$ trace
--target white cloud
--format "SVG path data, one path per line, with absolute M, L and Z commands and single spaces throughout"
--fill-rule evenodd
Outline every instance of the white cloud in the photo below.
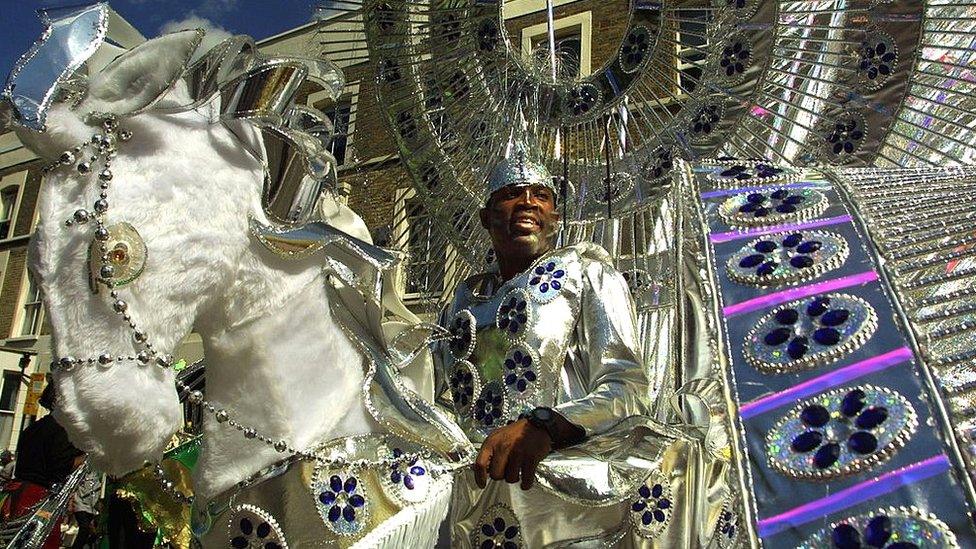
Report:
M 207 32 L 197 53 L 196 57 L 207 51 L 220 42 L 227 38 L 231 37 L 232 33 L 209 20 L 192 13 L 180 20 L 172 20 L 165 23 L 160 29 L 160 33 L 169 33 L 181 30 L 203 29 Z

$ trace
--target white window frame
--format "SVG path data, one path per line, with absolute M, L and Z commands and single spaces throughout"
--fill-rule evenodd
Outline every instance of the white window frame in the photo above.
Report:
M 554 31 L 558 34 L 559 30 L 575 27 L 580 27 L 580 61 L 579 78 L 584 78 L 592 73 L 592 39 L 593 17 L 591 11 L 588 11 L 554 20 Z M 533 50 L 532 44 L 535 38 L 548 35 L 548 23 L 542 23 L 525 27 L 521 32 L 521 50 L 523 56 L 529 56 Z
M 348 97 L 350 105 L 350 110 L 348 127 L 346 139 L 346 156 L 343 164 L 337 168 L 354 164 L 354 151 L 353 144 L 355 136 L 356 118 L 357 118 L 360 84 L 347 84 L 339 98 L 339 102 Z M 308 95 L 307 105 L 312 108 L 318 108 L 314 106 L 329 97 L 329 92 L 325 91 L 320 91 Z
M 434 290 L 428 293 L 413 292 L 407 293 L 407 264 L 409 260 L 407 249 L 397 248 L 398 252 L 403 254 L 403 260 L 398 263 L 395 273 L 396 286 L 404 301 L 408 305 L 424 303 L 437 300 L 453 290 L 447 283 L 453 278 L 456 262 L 456 252 L 450 242 L 446 243 L 443 278 L 444 286 L 439 290 Z M 409 242 L 411 228 L 408 223 L 406 202 L 416 197 L 416 191 L 412 188 L 400 188 L 395 191 L 395 202 L 393 226 L 391 228 L 391 245 L 397 245 L 403 243 L 405 247 Z
M 43 305 L 43 298 L 39 296 L 38 301 L 26 301 L 29 297 L 28 292 L 30 288 L 29 270 L 25 266 L 21 282 L 18 301 L 18 306 L 11 325 L 11 340 L 36 340 L 40 335 L 44 321 L 45 312 Z M 22 333 L 23 324 L 26 319 L 26 307 L 33 303 L 38 303 L 38 315 L 36 329 L 36 333 L 28 334 Z
M 16 226 L 16 222 L 22 200 L 23 193 L 26 183 L 28 171 L 25 169 L 0 177 L 0 192 L 9 187 L 16 187 L 17 190 L 13 205 L 11 209 L 9 230 L 7 235 L 0 235 L 0 241 L 10 240 L 15 237 Z

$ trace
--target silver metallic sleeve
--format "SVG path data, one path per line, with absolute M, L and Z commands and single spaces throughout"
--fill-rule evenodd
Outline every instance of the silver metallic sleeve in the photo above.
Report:
M 578 357 L 577 372 L 588 393 L 558 405 L 554 409 L 571 422 L 583 428 L 588 436 L 597 435 L 607 431 L 627 417 L 648 413 L 648 379 L 639 359 L 642 355 L 639 339 L 637 335 L 635 306 L 625 280 L 615 269 L 597 261 L 588 261 L 584 267 L 580 316 L 577 325 Z

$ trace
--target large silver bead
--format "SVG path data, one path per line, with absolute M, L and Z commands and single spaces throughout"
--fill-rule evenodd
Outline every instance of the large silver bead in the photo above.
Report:
M 277 452 L 282 453 L 286 451 L 287 449 L 287 444 L 284 440 L 280 440 L 276 442 L 275 441 L 274 448 Z
M 85 223 L 89 221 L 91 217 L 90 211 L 83 209 L 79 209 L 74 212 L 73 217 L 74 221 L 78 223 Z
M 144 364 L 148 364 L 151 359 L 151 355 L 148 351 L 144 350 L 137 353 L 137 359 L 140 363 Z
M 107 353 L 103 353 L 99 355 L 98 360 L 99 364 L 103 365 L 107 365 L 112 364 L 113 360 L 113 356 Z
M 173 361 L 173 356 L 169 354 L 165 354 L 157 357 L 157 364 L 161 367 L 168 367 L 172 365 Z
M 133 336 L 135 340 L 136 341 L 141 343 L 146 341 L 147 339 L 147 335 L 144 331 L 136 329 L 133 335 Z
M 76 158 L 72 151 L 65 151 L 60 155 L 59 159 L 60 163 L 64 165 L 68 165 L 74 163 L 76 160 Z
M 124 313 L 127 309 L 127 304 L 124 300 L 118 299 L 113 304 L 113 308 L 116 313 Z
M 59 363 L 60 367 L 65 370 L 69 370 L 72 369 L 76 361 L 73 357 L 69 356 L 60 358 Z
M 113 177 L 113 175 L 112 171 L 108 169 L 103 169 L 99 174 L 99 179 L 103 181 L 111 181 Z
M 215 413 L 215 418 L 218 423 L 226 423 L 229 419 L 229 415 L 225 410 L 221 409 Z
M 91 163 L 86 161 L 81 163 L 77 164 L 77 171 L 82 174 L 87 174 L 91 172 L 92 167 Z
M 109 204 L 107 200 L 103 199 L 99 199 L 94 203 L 94 207 L 95 211 L 99 213 L 103 213 L 108 210 Z
M 203 402 L 204 396 L 202 392 L 198 390 L 195 390 L 190 392 L 188 396 L 188 400 L 191 404 L 198 405 Z
M 253 428 L 245 428 L 243 431 L 244 436 L 248 439 L 252 439 L 256 437 L 257 433 L 256 432 Z
M 94 145 L 99 145 L 104 137 L 102 134 L 100 134 L 96 133 L 91 136 L 90 142 Z
M 106 241 L 110 238 L 110 233 L 104 225 L 100 225 L 95 232 L 95 238 L 100 241 Z
M 99 271 L 100 276 L 104 279 L 111 279 L 114 275 L 114 268 L 110 265 L 103 265 Z

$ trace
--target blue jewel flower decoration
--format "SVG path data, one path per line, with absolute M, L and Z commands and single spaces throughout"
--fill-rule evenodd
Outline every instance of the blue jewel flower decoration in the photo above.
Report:
M 781 214 L 790 214 L 796 212 L 799 206 L 806 201 L 806 197 L 801 194 L 785 189 L 779 189 L 768 194 L 760 192 L 750 193 L 747 197 L 746 203 L 739 207 L 738 212 L 741 214 L 747 214 L 754 218 L 759 218 L 767 216 L 774 212 Z
M 555 259 L 546 261 L 533 268 L 529 276 L 529 287 L 532 297 L 538 301 L 548 301 L 555 297 L 563 288 L 566 281 L 566 271 L 562 261 Z
M 400 448 L 395 448 L 391 451 L 395 460 L 391 465 L 390 480 L 393 484 L 402 484 L 407 490 L 415 490 L 414 478 L 426 475 L 426 470 L 423 466 L 418 464 L 418 458 L 405 459 L 397 459 L 405 456 L 403 452 Z
M 479 25 L 477 32 L 478 45 L 481 51 L 489 52 L 493 51 L 497 48 L 499 41 L 499 30 L 497 22 L 493 19 L 486 17 Z
M 646 28 L 642 27 L 635 27 L 630 30 L 624 40 L 620 52 L 620 60 L 621 68 L 626 72 L 631 72 L 637 69 L 644 60 L 650 47 L 649 34 Z
M 567 98 L 567 103 L 570 111 L 573 115 L 578 116 L 588 113 L 600 100 L 600 92 L 598 88 L 591 83 L 586 82 L 570 89 Z
M 352 474 L 343 479 L 339 474 L 330 476 L 328 488 L 320 492 L 318 496 L 319 502 L 328 509 L 327 517 L 330 522 L 335 523 L 342 521 L 353 523 L 357 517 L 357 509 L 361 509 L 365 505 L 366 501 L 362 495 L 356 493 L 359 486 L 359 480 Z
M 516 338 L 524 332 L 526 324 L 529 322 L 531 311 L 529 304 L 524 292 L 516 290 L 504 298 L 498 310 L 496 323 L 498 328 L 504 331 L 511 337 Z
M 888 507 L 841 520 L 819 531 L 800 545 L 798 549 L 812 549 L 824 547 L 878 549 L 919 549 L 923 547 L 960 547 L 955 536 L 948 526 L 934 515 L 920 510 L 914 507 Z
M 737 529 L 737 516 L 730 510 L 724 509 L 720 516 L 720 525 L 718 531 L 719 535 L 723 538 L 720 542 L 720 546 L 731 546 L 731 543 L 736 539 Z
M 448 379 L 449 386 L 453 403 L 458 411 L 463 413 L 472 403 L 478 382 L 475 376 L 475 372 L 471 365 L 466 361 L 459 361 L 452 369 Z
M 514 391 L 517 396 L 525 396 L 537 379 L 536 367 L 537 367 L 536 361 L 533 356 L 528 350 L 518 347 L 516 347 L 507 354 L 504 363 L 505 371 L 503 379 L 505 384 L 509 389 Z
M 766 448 L 772 467 L 794 478 L 833 478 L 856 472 L 885 460 L 908 441 L 917 424 L 915 411 L 904 397 L 891 390 L 865 385 L 860 387 L 837 389 L 800 403 L 775 425 L 768 434 Z
M 865 393 L 859 389 L 854 389 L 845 396 L 839 409 L 833 414 L 822 405 L 811 405 L 804 408 L 800 416 L 803 423 L 810 429 L 796 436 L 790 444 L 793 451 L 799 453 L 807 453 L 814 452 L 813 463 L 818 469 L 827 469 L 837 462 L 842 450 L 841 444 L 845 444 L 854 453 L 864 455 L 874 452 L 878 447 L 878 439 L 871 431 L 883 425 L 888 417 L 887 408 L 880 406 L 865 407 Z
M 453 356 L 458 359 L 466 359 L 473 351 L 475 341 L 476 321 L 470 311 L 466 309 L 457 312 L 448 329 L 451 335 L 448 345 Z
M 479 549 L 520 549 L 522 545 L 521 530 L 519 525 L 510 512 L 501 512 L 492 517 L 484 517 L 476 529 L 476 540 L 480 540 Z
M 811 255 L 823 248 L 823 243 L 818 240 L 803 240 L 803 233 L 793 233 L 784 238 L 779 243 L 772 239 L 763 239 L 754 244 L 753 248 L 756 253 L 743 257 L 738 263 L 740 268 L 747 269 L 755 269 L 756 276 L 761 277 L 772 275 L 780 264 L 781 254 L 787 248 L 791 253 L 788 262 L 793 269 L 805 269 L 814 265 L 815 260 Z
M 893 73 L 897 58 L 897 53 L 889 37 L 879 34 L 875 34 L 867 37 L 862 43 L 858 52 L 859 58 L 858 70 L 861 76 L 869 82 L 878 84 Z
M 237 535 L 230 540 L 231 547 L 238 549 L 260 548 L 263 549 L 282 549 L 282 547 L 278 542 L 278 538 L 274 529 L 268 521 L 254 520 L 248 516 L 240 518 L 237 522 Z
M 731 42 L 723 48 L 720 60 L 720 66 L 727 77 L 735 77 L 744 74 L 751 52 L 749 44 L 743 39 L 738 39 Z
M 760 163 L 756 165 L 755 169 L 757 177 L 762 178 L 770 178 L 778 176 L 783 173 L 785 170 L 766 163 Z
M 505 406 L 503 390 L 497 382 L 493 382 L 486 385 L 477 399 L 474 404 L 472 414 L 474 418 L 482 427 L 489 428 L 497 427 L 502 421 L 501 420 L 505 412 Z
M 823 137 L 829 152 L 835 157 L 852 154 L 857 150 L 866 137 L 866 133 L 864 129 L 864 123 L 860 116 L 852 113 L 848 113 L 827 124 Z
M 665 483 L 661 481 L 647 481 L 638 489 L 636 498 L 631 502 L 631 519 L 642 535 L 649 536 L 656 536 L 664 527 L 670 518 L 673 510 L 673 502 Z
M 699 107 L 692 118 L 690 123 L 689 132 L 696 138 L 705 138 L 714 130 L 721 118 L 720 106 L 713 104 Z

